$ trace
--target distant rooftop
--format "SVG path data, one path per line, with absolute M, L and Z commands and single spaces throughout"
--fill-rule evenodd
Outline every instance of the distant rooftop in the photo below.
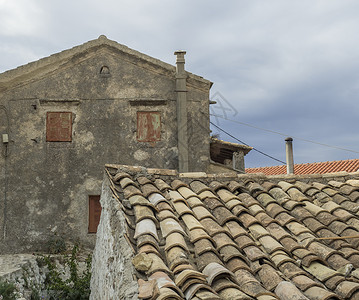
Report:
M 344 171 L 349 172 L 355 172 L 359 170 L 359 159 L 350 159 L 352 160 L 331 161 L 327 162 L 323 162 L 300 164 L 294 164 L 294 174 L 300 175 L 301 174 L 320 174 L 340 172 Z M 263 173 L 266 175 L 277 175 L 286 174 L 286 165 L 282 165 L 278 166 L 263 167 L 253 168 L 246 168 L 246 173 Z

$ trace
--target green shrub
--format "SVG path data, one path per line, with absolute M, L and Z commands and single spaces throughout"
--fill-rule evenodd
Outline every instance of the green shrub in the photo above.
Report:
M 3 300 L 16 300 L 15 291 L 16 293 L 16 288 L 14 284 L 7 281 L 2 281 L 1 279 L 0 284 L 0 299 Z
M 55 235 L 47 241 L 47 249 L 48 253 L 53 254 L 55 254 L 64 253 L 66 249 L 66 245 L 65 240 L 61 237 L 57 237 L 59 236 Z
M 75 245 L 72 250 L 71 255 L 65 255 L 64 260 L 65 266 L 69 267 L 70 275 L 68 279 L 63 279 L 64 271 L 59 271 L 56 265 L 53 261 L 50 256 L 43 257 L 45 262 L 48 267 L 49 271 L 46 282 L 45 283 L 51 299 L 78 300 L 89 299 L 90 293 L 91 265 L 91 256 L 88 257 L 86 261 L 86 268 L 84 272 L 80 274 L 78 267 L 78 260 L 77 256 L 78 252 L 78 246 Z

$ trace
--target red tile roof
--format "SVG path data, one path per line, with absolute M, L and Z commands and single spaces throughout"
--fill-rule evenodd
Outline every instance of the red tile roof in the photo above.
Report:
M 343 171 L 350 172 L 355 172 L 359 170 L 359 159 L 350 159 L 352 160 L 347 160 L 324 162 L 313 163 L 299 164 L 294 164 L 294 173 L 299 175 L 302 174 L 321 174 L 339 172 Z M 252 168 L 246 168 L 246 173 L 263 173 L 266 175 L 275 175 L 286 174 L 286 165 L 279 166 L 264 167 Z
M 310 176 L 292 176 L 289 182 L 284 179 L 250 174 L 235 174 L 178 173 L 174 170 L 147 169 L 142 167 L 106 165 L 107 176 L 101 197 L 103 208 L 95 254 L 107 255 L 116 261 L 131 261 L 132 265 L 123 270 L 115 267 L 111 269 L 102 268 L 101 272 L 112 272 L 108 282 L 118 285 L 115 274 L 137 280 L 138 284 L 137 291 L 141 299 L 213 300 L 230 299 L 284 300 L 295 299 L 345 299 L 350 300 L 359 299 L 359 215 L 359 173 Z M 110 247 L 99 239 L 105 228 L 115 236 L 110 240 L 123 241 L 122 248 Z M 110 223 L 110 214 L 113 223 L 118 222 L 123 228 L 115 231 Z M 94 262 L 107 260 L 95 256 Z M 124 256 L 120 249 L 132 256 Z M 127 298 L 123 293 L 118 299 Z M 101 276 L 99 271 L 92 276 Z M 125 288 L 128 292 L 128 283 Z

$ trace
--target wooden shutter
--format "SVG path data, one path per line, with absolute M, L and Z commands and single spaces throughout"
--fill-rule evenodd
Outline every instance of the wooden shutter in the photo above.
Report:
M 72 142 L 72 112 L 47 112 L 46 127 L 46 141 L 51 142 Z
M 93 195 L 89 196 L 89 221 L 88 232 L 91 233 L 95 233 L 97 232 L 97 228 L 100 221 L 101 213 L 102 207 L 101 209 L 100 199 L 100 195 Z
M 161 129 L 161 123 L 160 112 L 150 112 L 146 111 L 148 112 L 137 112 L 137 140 L 140 142 L 153 142 L 160 141 L 161 135 L 160 137 Z

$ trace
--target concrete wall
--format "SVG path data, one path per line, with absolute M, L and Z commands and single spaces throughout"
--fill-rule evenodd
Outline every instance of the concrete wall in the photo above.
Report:
M 95 239 L 94 234 L 88 234 L 88 195 L 100 195 L 103 171 L 105 163 L 116 163 L 161 168 L 177 169 L 178 163 L 176 113 L 175 68 L 171 71 L 143 60 L 139 57 L 128 55 L 108 46 L 99 46 L 76 54 L 44 73 L 39 62 L 39 68 L 26 75 L 26 81 L 21 81 L 21 73 L 15 87 L 7 88 L 2 83 L 0 95 L 0 105 L 4 106 L 9 117 L 10 127 L 9 132 L 4 117 L 5 109 L 0 109 L 0 135 L 5 131 L 9 133 L 8 155 L 4 157 L 5 145 L 0 144 L 2 154 L 0 158 L 0 200 L 0 253 L 41 250 L 46 246 L 46 242 L 54 235 L 81 241 L 84 245 L 93 246 Z M 190 171 L 205 171 L 209 163 L 209 83 L 196 80 L 191 76 L 187 79 L 188 87 L 188 106 Z M 72 142 L 46 142 L 46 112 L 73 112 Z M 159 111 L 161 115 L 161 141 L 154 143 L 138 142 L 136 138 L 137 122 L 137 111 Z M 111 74 L 101 75 L 100 68 L 107 65 Z

